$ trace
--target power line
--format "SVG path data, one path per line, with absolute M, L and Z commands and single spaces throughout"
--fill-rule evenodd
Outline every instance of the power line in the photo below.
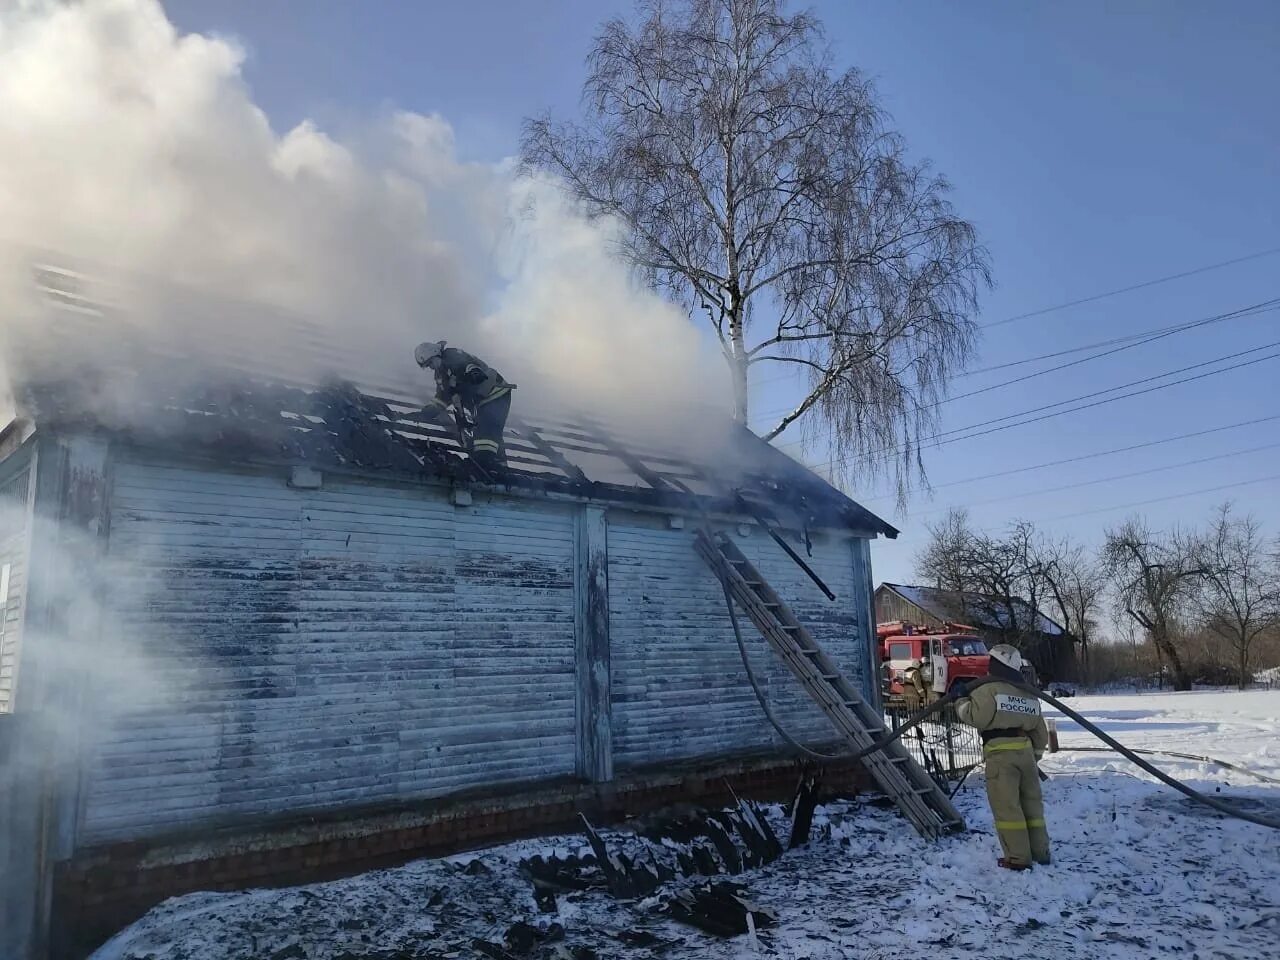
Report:
M 943 399 L 934 406 L 985 393 L 1022 382 L 1151 343 L 1182 332 L 1242 316 L 1250 316 L 1273 311 L 1280 302 L 1280 297 L 1254 306 L 1168 328 L 1158 333 L 1094 354 L 965 393 Z
M 1099 396 L 1167 377 L 1179 373 L 1279 346 L 1280 340 L 1248 350 L 1224 356 L 1085 395 L 941 433 L 919 440 L 920 444 L 938 441 L 937 445 L 972 439 L 993 433 L 1100 406 L 1120 400 L 1142 395 L 1238 369 L 1280 357 L 1280 352 L 1269 354 L 1239 363 L 1161 384 L 1049 413 L 1012 423 L 1002 422 Z M 884 459 L 887 454 L 895 455 L 904 449 L 901 445 L 869 453 L 866 457 Z M 957 436 L 951 435 L 989 425 L 1002 423 L 989 429 Z M 839 461 L 834 458 L 811 467 L 826 466 Z
M 1013 500 L 1066 491 L 1109 482 L 1164 472 L 1174 469 L 1226 459 L 1280 447 L 1280 442 L 1263 445 L 1141 470 L 1021 493 L 1011 494 L 1000 497 L 968 502 L 960 505 L 965 507 L 974 506 L 982 506 Z M 950 509 L 950 506 L 918 511 L 916 515 L 928 515 Z
M 1280 414 L 1269 416 L 1164 438 L 1062 459 L 992 473 L 978 476 L 959 479 L 933 485 L 933 489 L 937 489 L 1003 477 L 1050 467 L 1075 463 L 1106 456 L 1138 450 L 1186 439 L 1193 438 L 1280 419 Z M 893 495 L 866 498 L 870 502 L 894 499 Z
M 1054 305 L 1004 319 L 979 325 L 981 329 L 987 329 L 1026 319 L 1035 317 L 1172 281 L 1273 255 L 1280 253 L 1280 247 L 1273 247 L 1244 256 L 1211 264 L 1106 292 Z M 786 375 L 757 381 L 753 386 L 759 386 L 788 379 Z M 996 367 L 957 375 L 965 376 L 1000 368 Z
M 1239 319 L 1271 312 L 1280 307 L 1280 298 L 1272 298 L 1249 306 L 1199 319 L 1152 329 L 1139 333 L 1014 361 L 958 375 L 967 376 L 1059 357 L 1100 347 L 1112 348 L 1095 354 L 940 400 L 933 407 L 1002 388 L 1085 363 L 1166 338 L 1176 334 L 1232 319 Z M 757 414 L 768 418 L 791 410 L 793 405 Z M 780 447 L 798 445 L 804 441 L 790 441 Z
M 1020 418 L 1027 415 L 1065 406 L 1167 378 L 1167 377 L 1256 353 L 1280 346 L 1279 340 L 1267 344 L 1193 364 L 1082 395 L 961 427 L 937 433 L 918 442 L 923 443 L 967 432 L 982 427 Z M 1160 385 L 1152 389 L 1161 389 L 1206 376 L 1234 369 L 1242 364 L 1230 366 L 1201 375 Z M 1105 402 L 1110 402 L 1150 391 L 1146 390 L 1111 398 Z M 881 452 L 900 452 L 904 445 L 898 445 Z M 1088 409 L 1088 406 L 1072 409 Z
M 1280 247 L 1275 247 L 1244 256 L 1192 269 L 1102 293 L 1061 303 L 1053 306 L 1017 315 L 1001 320 L 980 325 L 984 330 L 1018 321 L 1035 317 L 1108 298 L 1218 269 L 1280 253 Z
M 1207 488 L 1139 501 L 1071 513 L 1045 519 L 1040 522 L 1051 522 L 1123 509 L 1127 509 L 1180 499 L 1188 497 L 1272 481 L 1280 481 L 1280 473 L 1267 476 Z

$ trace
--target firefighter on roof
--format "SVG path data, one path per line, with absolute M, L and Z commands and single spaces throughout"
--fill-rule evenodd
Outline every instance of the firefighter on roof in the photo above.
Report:
M 1048 735 L 1038 699 L 1026 691 L 1021 670 L 1024 662 L 1015 647 L 1001 643 L 990 650 L 989 676 L 966 686 L 955 708 L 960 720 L 979 729 L 983 743 L 988 798 L 1004 856 L 997 861 L 1001 867 L 1022 871 L 1035 864 L 1050 864 L 1050 849 L 1037 764 L 1048 744 Z
M 469 418 L 471 429 L 469 451 L 479 465 L 487 469 L 505 465 L 504 427 L 510 410 L 511 392 L 516 386 L 505 381 L 499 373 L 474 356 L 462 350 L 450 347 L 443 341 L 421 343 L 415 350 L 415 359 L 420 368 L 433 370 L 436 383 L 435 397 L 424 406 L 424 415 L 447 424 L 450 407 L 460 437 L 466 438 Z

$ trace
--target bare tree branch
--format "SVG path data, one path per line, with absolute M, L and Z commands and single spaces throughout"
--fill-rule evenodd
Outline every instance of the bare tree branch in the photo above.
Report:
M 1134 518 L 1107 532 L 1103 552 L 1108 575 L 1114 580 L 1120 604 L 1146 620 L 1151 641 L 1171 666 L 1175 690 L 1191 689 L 1191 678 L 1174 641 L 1180 618 L 1186 614 L 1205 571 L 1198 563 L 1196 538 L 1179 532 L 1159 533 L 1151 531 L 1144 521 Z
M 752 363 L 801 361 L 810 376 L 806 397 L 766 435 L 772 437 L 798 420 L 823 426 L 837 457 L 894 475 L 901 496 L 919 471 L 918 438 L 929 434 L 949 378 L 974 351 L 977 294 L 989 281 L 987 257 L 971 225 L 955 215 L 948 200 L 949 186 L 923 163 L 909 161 L 901 138 L 890 127 L 871 83 L 857 71 L 833 72 L 817 21 L 808 13 L 789 13 L 781 0 L 641 0 L 635 19 L 605 22 L 589 54 L 582 124 L 556 124 L 545 118 L 525 122 L 524 163 L 559 175 L 591 215 L 616 219 L 627 227 L 619 249 L 651 284 L 710 321 L 731 368 L 735 415 L 745 423 L 749 409 L 747 369 Z M 894 459 L 853 456 L 890 447 L 906 451 Z
M 1203 589 L 1198 596 L 1200 613 L 1208 629 L 1229 642 L 1235 653 L 1240 689 L 1245 689 L 1251 680 L 1250 655 L 1255 641 L 1263 632 L 1280 624 L 1280 570 L 1271 556 L 1260 525 L 1253 515 L 1234 516 L 1231 503 L 1224 503 L 1218 509 L 1205 535 L 1197 543 L 1197 562 L 1203 573 Z

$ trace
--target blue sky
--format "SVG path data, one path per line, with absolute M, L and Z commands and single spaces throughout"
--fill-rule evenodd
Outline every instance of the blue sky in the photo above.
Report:
M 983 324 L 1280 246 L 1280 4 L 1259 0 L 1214 4 L 1186 2 L 853 2 L 816 3 L 839 65 L 855 65 L 877 79 L 884 103 L 916 155 L 929 158 L 953 183 L 957 209 L 975 222 L 992 255 L 997 286 L 983 301 Z M 303 5 L 173 0 L 165 5 L 179 28 L 232 34 L 249 50 L 246 79 L 278 130 L 309 117 L 335 128 L 389 107 L 441 113 L 453 123 L 463 157 L 491 161 L 515 152 L 522 117 L 547 109 L 564 116 L 576 109 L 584 55 L 600 19 L 631 6 L 610 1 L 359 4 L 320 0 Z M 905 530 L 898 543 L 881 542 L 874 553 L 878 579 L 909 581 L 925 527 L 949 506 L 971 504 L 975 521 L 992 527 L 1023 517 L 1091 542 L 1130 511 L 1112 507 L 1279 475 L 1280 426 L 1277 420 L 1073 464 L 939 489 L 899 516 L 881 487 L 863 483 L 853 493 Z M 1240 370 L 932 450 L 925 458 L 936 484 L 1280 414 L 1280 358 Z M 977 366 L 988 366 L 1205 317 L 1280 296 L 1280 253 L 1083 305 L 992 327 L 984 337 Z M 1280 341 L 1280 311 L 1217 324 L 945 406 L 944 431 Z M 1196 522 L 1227 497 L 1280 533 L 1280 479 L 1155 503 L 1139 508 L 1155 525 Z M 762 413 L 785 407 L 797 389 L 772 370 L 752 403 Z M 967 392 L 1049 364 L 964 377 L 952 392 Z M 1054 493 L 1049 488 L 1164 466 L 1166 470 Z M 1179 467 L 1186 461 L 1240 452 L 1235 456 Z

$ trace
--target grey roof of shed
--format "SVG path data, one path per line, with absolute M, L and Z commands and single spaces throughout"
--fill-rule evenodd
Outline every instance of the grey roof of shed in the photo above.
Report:
M 887 589 L 940 620 L 966 623 L 972 626 L 997 630 L 1009 629 L 1007 611 L 1001 599 L 976 593 L 944 590 L 925 586 L 896 584 L 886 582 L 881 584 L 881 589 Z M 1012 603 L 1016 610 L 1016 618 L 1021 621 L 1035 624 L 1035 631 L 1050 636 L 1065 636 L 1064 628 L 1021 598 L 1013 598 Z

